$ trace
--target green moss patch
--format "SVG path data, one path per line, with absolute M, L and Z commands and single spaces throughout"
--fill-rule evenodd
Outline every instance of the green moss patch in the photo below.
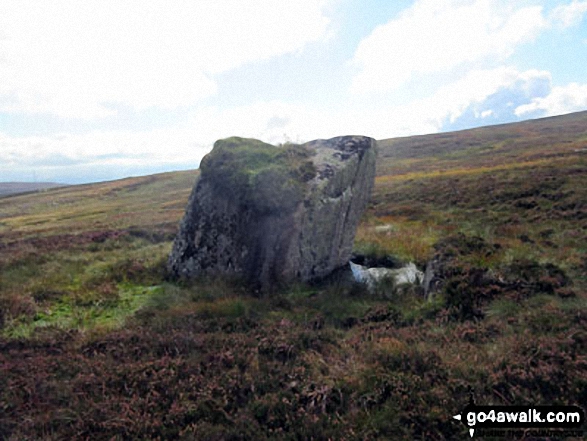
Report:
M 311 160 L 312 152 L 303 146 L 291 144 L 278 147 L 253 139 L 233 137 L 215 142 L 212 152 L 202 160 L 201 167 L 202 176 L 226 194 L 261 213 L 293 210 L 305 195 L 304 183 L 316 176 L 316 170 Z
M 81 303 L 79 298 L 66 296 L 61 297 L 50 306 L 39 310 L 33 317 L 20 316 L 9 322 L 3 332 L 3 336 L 14 338 L 30 337 L 38 329 L 47 327 L 63 329 L 91 330 L 96 328 L 109 329 L 114 329 L 124 325 L 126 319 L 148 303 L 151 297 L 158 294 L 162 288 L 158 286 L 140 286 L 129 284 L 122 284 L 110 295 L 110 299 L 88 303 Z

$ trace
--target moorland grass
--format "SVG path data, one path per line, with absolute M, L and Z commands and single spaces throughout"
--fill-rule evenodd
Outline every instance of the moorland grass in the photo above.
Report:
M 587 162 L 576 150 L 586 142 L 585 113 L 554 120 L 381 142 L 376 187 L 354 244 L 358 252 L 416 262 L 421 266 L 434 256 L 442 260 L 446 286 L 428 300 L 420 291 L 399 291 L 388 285 L 372 295 L 359 286 L 337 283 L 292 286 L 272 296 L 258 296 L 235 280 L 201 279 L 185 285 L 166 280 L 165 261 L 197 172 L 181 172 L 52 190 L 0 200 L 0 434 L 7 439 L 456 439 L 468 437 L 465 427 L 451 418 L 467 404 L 472 389 L 479 404 L 581 404 L 587 402 L 586 346 L 587 266 Z

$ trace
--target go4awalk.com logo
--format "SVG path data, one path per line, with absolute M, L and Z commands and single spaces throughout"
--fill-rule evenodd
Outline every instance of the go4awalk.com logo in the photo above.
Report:
M 536 432 L 532 435 L 546 435 L 546 432 L 557 431 L 556 434 L 566 436 L 582 436 L 585 423 L 585 413 L 583 409 L 577 406 L 506 406 L 476 405 L 472 395 L 469 404 L 458 414 L 453 416 L 454 419 L 460 421 L 468 427 L 471 438 L 476 434 L 504 436 L 512 435 L 516 429 L 527 429 L 523 431 L 528 435 L 528 430 Z M 511 429 L 501 431 L 495 429 Z

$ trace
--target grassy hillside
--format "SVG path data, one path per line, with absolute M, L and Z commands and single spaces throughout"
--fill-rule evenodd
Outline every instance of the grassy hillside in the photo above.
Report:
M 161 283 L 165 259 L 176 231 L 197 172 L 178 172 L 49 190 L 41 194 L 29 194 L 0 200 L 0 283 L 1 295 L 0 322 L 4 322 L 4 333 L 10 337 L 27 336 L 36 329 L 51 326 L 80 329 L 93 328 L 99 323 L 108 323 L 123 318 L 139 306 L 143 285 Z M 133 276 L 139 284 L 127 283 Z
M 63 186 L 62 184 L 52 183 L 40 183 L 18 182 L 0 182 L 0 197 L 16 194 L 32 192 L 40 191 L 52 188 Z
M 579 112 L 573 114 L 527 121 L 520 123 L 499 125 L 455 132 L 383 140 L 379 141 L 381 161 L 378 170 L 379 176 L 390 175 L 406 178 L 408 174 L 431 172 L 441 173 L 445 172 L 460 173 L 464 170 L 502 168 L 515 163 L 521 163 L 528 167 L 545 162 L 555 162 L 563 158 L 572 158 L 583 157 L 587 152 L 587 112 Z
M 355 250 L 376 256 L 389 255 L 424 266 L 432 260 L 441 279 L 438 292 L 427 300 L 418 289 L 404 290 L 384 285 L 374 294 L 333 282 L 324 286 L 295 286 L 275 297 L 258 297 L 231 280 L 201 280 L 186 286 L 165 280 L 165 261 L 197 172 L 181 172 L 57 189 L 0 200 L 0 439 L 464 439 L 469 434 L 451 417 L 467 404 L 471 388 L 479 404 L 585 404 L 587 393 L 587 111 L 566 116 L 466 131 L 381 141 L 375 190 L 355 241 Z

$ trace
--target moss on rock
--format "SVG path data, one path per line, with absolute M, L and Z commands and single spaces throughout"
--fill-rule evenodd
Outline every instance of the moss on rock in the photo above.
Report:
M 216 141 L 212 151 L 201 161 L 201 174 L 227 195 L 261 213 L 293 210 L 305 196 L 305 188 L 303 184 L 316 176 L 316 169 L 311 159 L 313 152 L 302 146 L 291 144 L 279 147 L 255 139 L 234 137 Z

